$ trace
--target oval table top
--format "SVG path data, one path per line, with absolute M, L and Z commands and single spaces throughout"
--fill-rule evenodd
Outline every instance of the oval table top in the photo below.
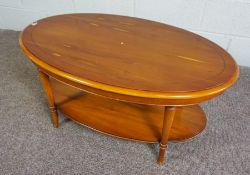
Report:
M 232 85 L 238 79 L 238 66 L 232 57 L 223 49 L 214 43 L 200 36 L 185 30 L 165 24 L 137 18 L 113 15 L 95 14 L 68 14 L 45 18 L 30 25 L 23 31 L 20 37 L 20 43 L 21 47 L 33 62 L 37 65 L 53 73 L 81 84 L 94 88 L 114 93 L 140 97 L 155 98 L 164 98 L 168 99 L 188 98 L 192 96 L 203 96 L 216 94 L 220 93 Z

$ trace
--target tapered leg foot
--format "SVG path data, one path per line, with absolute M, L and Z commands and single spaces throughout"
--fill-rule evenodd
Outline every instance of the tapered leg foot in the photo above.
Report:
M 56 128 L 60 127 L 59 126 L 59 121 L 58 114 L 56 110 L 56 108 L 52 107 L 50 107 L 50 110 L 52 114 L 52 118 L 53 126 Z
M 164 156 L 167 148 L 167 144 L 169 136 L 169 135 L 174 118 L 175 113 L 176 109 L 175 107 L 165 107 L 164 118 L 162 132 L 162 137 L 160 142 L 160 146 L 158 160 L 158 164 L 163 165 L 164 161 Z
M 163 165 L 164 163 L 165 150 L 167 149 L 167 145 L 162 145 L 160 144 L 159 154 L 157 162 L 158 164 Z

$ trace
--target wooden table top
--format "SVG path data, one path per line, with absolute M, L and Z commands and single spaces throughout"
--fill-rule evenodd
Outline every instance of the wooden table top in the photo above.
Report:
M 22 33 L 20 40 L 21 47 L 33 62 L 42 68 L 47 69 L 54 73 L 91 87 L 111 92 L 135 96 L 166 98 L 181 98 L 187 94 L 218 93 L 228 88 L 237 80 L 238 74 L 238 66 L 232 57 L 224 50 L 214 43 L 202 37 L 188 31 L 168 25 L 143 19 L 113 15 L 95 14 L 70 14 L 44 18 L 33 25 L 29 25 Z

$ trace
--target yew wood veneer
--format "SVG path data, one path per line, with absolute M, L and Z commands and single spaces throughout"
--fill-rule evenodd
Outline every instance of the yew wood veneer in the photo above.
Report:
M 182 141 L 192 138 L 200 133 L 205 128 L 206 122 L 205 114 L 198 104 L 219 95 L 236 82 L 238 75 L 238 66 L 232 57 L 224 50 L 214 43 L 200 36 L 182 29 L 168 25 L 143 19 L 122 16 L 98 14 L 69 14 L 45 18 L 30 25 L 21 33 L 19 42 L 22 49 L 32 62 L 37 66 L 42 84 L 47 96 L 53 119 L 54 127 L 58 127 L 58 109 L 74 121 L 100 132 L 121 138 L 151 143 L 160 141 L 160 147 L 158 161 L 161 165 L 164 161 L 164 155 L 168 141 Z

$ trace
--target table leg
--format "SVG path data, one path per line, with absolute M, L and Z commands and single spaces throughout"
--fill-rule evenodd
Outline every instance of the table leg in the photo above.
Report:
M 39 70 L 39 76 L 45 92 L 47 96 L 50 110 L 52 115 L 53 125 L 56 128 L 58 128 L 58 115 L 56 107 L 54 100 L 54 98 L 50 82 L 49 77 L 48 75 Z
M 164 162 L 164 158 L 165 152 L 167 148 L 167 144 L 169 135 L 174 118 L 175 113 L 176 109 L 176 107 L 167 107 L 166 105 L 164 112 L 164 118 L 163 122 L 162 135 L 160 143 L 159 155 L 158 158 L 158 163 L 162 165 Z

